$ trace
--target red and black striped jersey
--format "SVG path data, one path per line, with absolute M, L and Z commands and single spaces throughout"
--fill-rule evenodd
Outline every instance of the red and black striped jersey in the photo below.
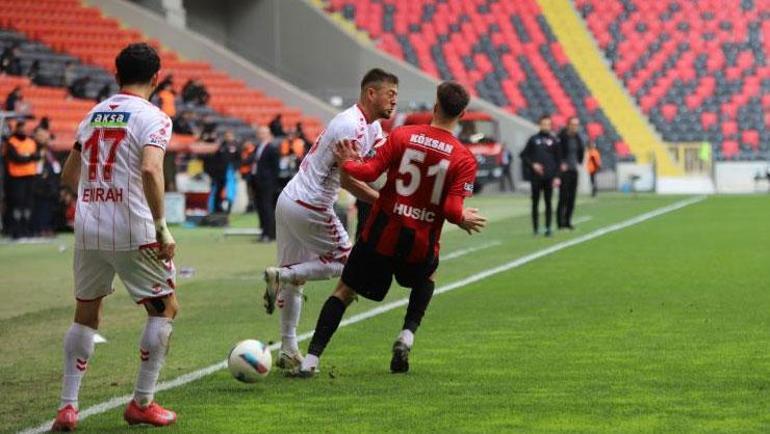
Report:
M 420 262 L 433 259 L 438 255 L 441 230 L 447 215 L 447 205 L 472 195 L 476 172 L 476 159 L 449 131 L 428 125 L 412 125 L 394 129 L 386 141 L 376 147 L 374 157 L 364 162 L 347 161 L 342 167 L 352 176 L 363 181 L 372 181 L 387 171 L 387 179 L 367 221 L 362 234 L 362 240 L 375 246 L 377 251 L 384 255 L 400 257 L 408 262 Z

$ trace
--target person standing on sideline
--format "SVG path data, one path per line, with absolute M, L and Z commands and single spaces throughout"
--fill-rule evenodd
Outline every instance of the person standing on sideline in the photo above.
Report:
M 8 190 L 9 234 L 15 239 L 32 236 L 32 213 L 34 205 L 34 199 L 33 191 L 37 177 L 37 169 L 41 156 L 40 150 L 36 142 L 28 135 L 26 123 L 20 120 L 15 126 L 13 135 L 8 138 L 4 146 L 3 152 L 6 163 Z
M 160 59 L 156 51 L 145 42 L 127 45 L 116 57 L 116 79 L 121 91 L 93 107 L 77 128 L 76 140 L 62 171 L 62 184 L 78 192 L 74 234 L 74 295 L 76 300 L 74 320 L 64 337 L 64 367 L 60 405 L 51 431 L 75 431 L 78 421 L 78 400 L 80 385 L 94 351 L 94 337 L 102 316 L 102 300 L 114 291 L 113 281 L 116 273 L 134 302 L 144 307 L 148 315 L 138 347 L 140 362 L 133 396 L 126 407 L 123 417 L 128 424 L 170 425 L 176 421 L 176 413 L 160 406 L 154 399 L 157 380 L 169 349 L 173 321 L 179 308 L 175 294 L 175 270 L 173 261 L 176 245 L 164 218 L 164 192 L 163 157 L 172 135 L 171 119 L 147 100 L 157 83 Z
M 578 179 L 578 169 L 583 162 L 584 154 L 584 148 L 583 141 L 579 133 L 580 121 L 577 117 L 569 118 L 567 126 L 562 129 L 559 135 L 559 144 L 561 149 L 562 161 L 560 167 L 560 175 L 561 183 L 559 191 L 559 196 L 557 208 L 557 225 L 559 229 L 574 229 L 571 220 L 574 209 L 576 199 Z
M 251 177 L 254 206 L 259 216 L 261 231 L 260 242 L 271 242 L 275 240 L 276 236 L 275 215 L 274 198 L 279 188 L 279 153 L 273 142 L 273 137 L 268 126 L 262 126 L 257 129 L 258 143 L 250 157 Z
M 596 173 L 601 169 L 602 162 L 600 153 L 594 142 L 589 142 L 588 147 L 587 168 L 590 178 L 592 193 L 592 197 L 596 197 L 597 193 L 596 177 Z
M 557 137 L 552 132 L 552 120 L 550 115 L 542 115 L 539 120 L 539 131 L 534 135 L 530 137 L 520 156 L 525 167 L 531 171 L 531 193 L 532 205 L 531 214 L 533 229 L 535 235 L 539 234 L 539 199 L 542 191 L 545 203 L 545 213 L 546 225 L 545 236 L 551 236 L 552 208 L 552 197 L 553 187 L 559 185 L 558 171 L 561 160 L 561 152 Z
M 501 155 L 502 175 L 500 179 L 500 188 L 501 192 L 506 192 L 506 182 L 509 187 L 511 192 L 515 191 L 515 188 L 511 170 L 513 155 L 511 151 L 508 147 L 504 145 L 503 150 Z

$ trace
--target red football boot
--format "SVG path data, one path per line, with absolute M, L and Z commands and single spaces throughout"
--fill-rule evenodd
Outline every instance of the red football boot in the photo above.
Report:
M 129 425 L 142 424 L 147 424 L 155 426 L 166 426 L 172 424 L 176 421 L 176 413 L 165 409 L 155 402 L 150 403 L 147 407 L 141 408 L 133 398 L 126 408 L 124 415 L 124 419 Z
M 51 429 L 52 432 L 68 432 L 76 430 L 78 419 L 78 410 L 71 405 L 68 405 L 58 411 L 53 425 Z

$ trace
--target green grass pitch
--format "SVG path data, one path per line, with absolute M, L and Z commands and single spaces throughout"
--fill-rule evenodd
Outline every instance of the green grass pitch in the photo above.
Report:
M 651 432 L 767 432 L 770 428 L 770 218 L 769 196 L 718 196 L 538 259 L 530 263 L 435 297 L 416 339 L 408 375 L 389 374 L 390 347 L 402 323 L 404 307 L 340 329 L 323 356 L 321 376 L 308 381 L 284 378 L 275 371 L 263 382 L 253 385 L 240 384 L 223 371 L 158 395 L 159 402 L 179 412 L 179 422 L 168 432 Z M 0 304 L 0 431 L 9 432 L 37 425 L 53 417 L 60 393 L 61 340 L 72 316 L 71 238 L 65 237 L 50 245 L 0 245 L 0 276 L 4 303 Z M 162 380 L 169 380 L 223 360 L 233 343 L 245 338 L 278 339 L 278 316 L 268 317 L 261 307 L 260 270 L 273 261 L 274 247 L 222 236 L 221 229 L 176 229 L 179 267 L 194 267 L 193 278 L 179 278 L 180 312 Z M 439 268 L 439 287 L 553 245 L 678 201 L 683 197 L 608 195 L 595 200 L 582 198 L 575 216 L 582 222 L 576 232 L 559 232 L 551 239 L 531 236 L 526 197 L 475 197 L 472 202 L 493 219 L 486 233 L 471 237 L 455 229 L 443 234 L 442 253 L 482 247 L 470 254 L 444 261 Z M 131 392 L 138 364 L 137 345 L 146 314 L 133 304 L 118 285 L 118 292 L 106 300 L 101 332 L 109 342 L 97 346 L 81 391 L 81 409 Z M 310 331 L 335 282 L 309 284 L 300 332 Z M 122 407 L 82 420 L 81 432 L 136 432 L 123 424 Z M 375 308 L 375 302 L 356 302 L 345 316 Z M 409 292 L 394 286 L 386 302 L 404 298 Z M 238 226 L 254 225 L 254 215 L 238 218 Z

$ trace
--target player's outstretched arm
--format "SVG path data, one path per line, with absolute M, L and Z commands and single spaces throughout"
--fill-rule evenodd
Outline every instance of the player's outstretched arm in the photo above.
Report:
M 78 187 L 81 167 L 80 166 L 81 154 L 80 149 L 80 145 L 78 142 L 73 148 L 66 159 L 61 176 L 61 181 L 63 185 L 69 188 L 74 192 L 78 192 Z
M 486 225 L 487 219 L 478 213 L 478 209 L 472 208 L 464 208 L 462 215 L 462 221 L 457 225 L 464 230 L 469 234 L 473 235 L 473 232 L 479 233 Z
M 150 209 L 154 220 L 156 231 L 156 237 L 160 247 L 158 257 L 163 260 L 168 260 L 173 259 L 175 252 L 175 241 L 168 228 L 164 216 L 164 187 L 163 162 L 165 151 L 161 148 L 153 146 L 145 146 L 143 149 L 141 170 L 143 183 L 143 187 L 148 205 Z

